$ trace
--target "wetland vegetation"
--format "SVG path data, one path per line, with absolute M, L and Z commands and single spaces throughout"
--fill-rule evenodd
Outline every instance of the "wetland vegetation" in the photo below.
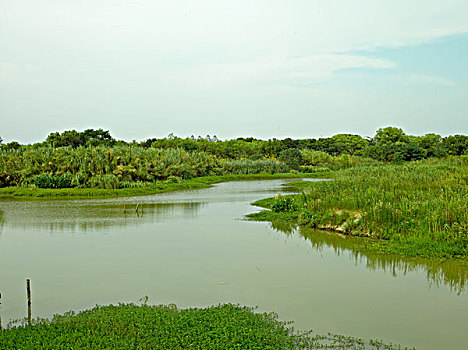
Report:
M 205 188 L 217 182 L 236 180 L 325 177 L 334 181 L 313 182 L 303 181 L 287 184 L 299 194 L 283 195 L 259 200 L 255 204 L 269 210 L 249 215 L 250 219 L 271 222 L 273 228 L 288 233 L 295 232 L 298 224 L 300 234 L 315 247 L 330 246 L 337 250 L 350 249 L 357 260 L 364 256 L 367 263 L 385 269 L 426 269 L 428 279 L 437 284 L 441 281 L 460 293 L 466 289 L 467 269 L 465 265 L 450 265 L 444 269 L 444 259 L 456 258 L 466 263 L 468 255 L 468 137 L 461 135 L 442 137 L 433 133 L 422 136 L 406 135 L 401 129 L 390 127 L 378 130 L 372 139 L 353 135 L 341 134 L 328 138 L 297 140 L 290 139 L 265 141 L 249 138 L 212 142 L 206 139 L 180 138 L 173 135 L 163 138 L 130 143 L 113 139 L 107 130 L 68 131 L 50 134 L 44 142 L 28 145 L 11 142 L 0 145 L 0 198 L 75 198 L 132 196 L 174 191 Z M 256 314 L 253 309 L 230 304 L 196 309 L 178 309 L 173 306 L 159 306 L 120 304 L 94 308 L 76 314 L 70 313 L 47 320 L 40 320 L 33 326 L 13 326 L 1 332 L 0 347 L 47 348 L 53 345 L 78 348 L 253 348 L 344 348 L 348 349 L 395 348 L 377 342 L 332 335 L 321 336 L 310 333 L 295 333 L 288 323 L 280 322 L 276 314 Z M 366 237 L 350 243 L 352 247 L 329 241 L 337 238 L 321 239 L 312 229 L 332 230 L 350 236 Z M 434 266 L 419 262 L 418 257 L 434 258 Z M 7 226 L 0 209 L 0 228 Z M 95 227 L 112 227 L 107 220 Z M 387 253 L 398 254 L 389 262 Z M 53 228 L 55 224 L 45 220 L 43 224 Z M 402 256 L 417 257 L 402 262 Z M 106 220 L 117 214 L 105 213 Z M 56 226 L 62 228 L 67 226 L 60 221 Z
M 368 246 L 373 249 L 412 256 L 447 258 L 468 258 L 468 157 L 454 157 L 440 160 L 433 159 L 397 165 L 391 164 L 350 168 L 336 173 L 333 181 L 319 182 L 300 182 L 292 185 L 303 193 L 297 195 L 281 196 L 258 201 L 255 204 L 272 210 L 253 214 L 249 217 L 259 220 L 279 220 L 292 221 L 304 226 L 337 231 L 351 235 L 366 236 L 379 239 L 369 240 Z
M 204 308 L 178 309 L 174 304 L 153 306 L 145 304 L 141 305 L 127 304 L 100 306 L 76 314 L 72 312 L 55 316 L 50 320 L 36 320 L 33 325 L 12 326 L 0 331 L 0 348 L 43 349 L 166 349 L 325 349 L 333 348 L 346 349 L 402 349 L 398 346 L 387 345 L 375 340 L 366 341 L 356 338 L 330 334 L 324 335 L 316 335 L 311 332 L 295 332 L 290 323 L 278 320 L 278 315 L 274 313 L 255 313 L 253 308 L 230 304 L 226 304 Z
M 22 145 L 14 141 L 4 144 L 0 141 L 0 196 L 101 196 L 136 195 L 191 188 L 196 189 L 207 185 L 204 180 L 187 181 L 193 179 L 212 177 L 206 182 L 214 182 L 233 179 L 245 179 L 244 175 L 254 175 L 266 177 L 273 174 L 296 173 L 318 173 L 351 168 L 357 166 L 397 163 L 428 158 L 443 158 L 449 156 L 461 156 L 468 151 L 468 137 L 463 135 L 443 137 L 435 134 L 420 136 L 406 135 L 400 128 L 388 127 L 378 130 L 373 139 L 348 134 L 340 134 L 327 138 L 295 140 L 288 138 L 282 140 L 272 139 L 266 141 L 253 138 L 241 138 L 223 141 L 207 138 L 182 138 L 171 135 L 163 139 L 152 138 L 139 143 L 135 141 L 130 143 L 114 139 L 108 131 L 90 129 L 80 132 L 73 130 L 51 133 L 44 142 L 28 145 Z

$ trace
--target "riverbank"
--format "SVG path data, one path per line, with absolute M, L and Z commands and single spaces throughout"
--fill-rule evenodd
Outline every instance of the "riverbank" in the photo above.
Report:
M 206 188 L 216 183 L 231 181 L 239 181 L 262 180 L 285 179 L 316 178 L 325 178 L 332 177 L 335 172 L 319 172 L 315 173 L 304 173 L 250 174 L 211 176 L 200 177 L 179 181 L 181 182 L 159 181 L 149 186 L 114 189 L 90 188 L 73 188 L 51 189 L 38 188 L 33 186 L 29 187 L 10 187 L 0 188 L 0 200 L 25 199 L 29 200 L 34 199 L 75 199 L 98 198 L 127 197 L 149 195 L 168 192 L 199 189 Z
M 308 227 L 331 230 L 350 235 L 371 237 L 365 248 L 386 252 L 419 257 L 468 259 L 468 165 L 466 159 L 454 158 L 452 159 L 423 161 L 399 165 L 392 165 L 357 167 L 340 171 L 335 174 L 334 181 L 315 183 L 302 182 L 287 184 L 303 194 L 288 196 L 279 196 L 258 201 L 252 204 L 271 210 L 247 215 L 251 219 L 261 221 L 285 221 Z
M 24 325 L 0 330 L 0 349 L 47 349 L 54 348 L 97 349 L 216 349 L 325 349 L 330 347 L 344 349 L 400 349 L 400 347 L 389 345 L 373 340 L 367 341 L 351 337 L 331 334 L 325 335 L 314 335 L 310 332 L 298 333 L 293 330 L 290 322 L 279 321 L 276 313 L 256 313 L 254 308 L 231 304 L 227 304 L 202 308 L 178 309 L 174 304 L 153 306 L 145 305 L 123 304 L 96 307 L 76 314 L 70 312 L 63 315 L 57 315 L 51 320 L 35 321 L 32 326 Z

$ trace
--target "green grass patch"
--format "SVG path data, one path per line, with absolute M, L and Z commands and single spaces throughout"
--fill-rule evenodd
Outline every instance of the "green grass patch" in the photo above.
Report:
M 50 320 L 37 320 L 32 326 L 24 325 L 11 326 L 0 331 L 0 349 L 173 349 L 257 349 L 261 350 L 272 349 L 324 349 L 328 348 L 351 349 L 397 349 L 390 345 L 385 345 L 378 341 L 366 341 L 356 338 L 337 335 L 314 335 L 310 332 L 296 333 L 289 322 L 281 322 L 276 313 L 256 313 L 253 308 L 231 304 L 227 304 L 203 308 L 177 309 L 176 305 L 160 306 L 125 304 L 101 306 L 75 314 L 71 312 L 55 316 Z
M 333 181 L 287 183 L 302 194 L 285 196 L 259 201 L 253 204 L 271 209 L 271 212 L 251 214 L 249 218 L 263 221 L 284 220 L 289 221 L 294 220 L 298 224 L 313 228 L 334 230 L 346 234 L 379 238 L 371 244 L 375 250 L 412 256 L 468 259 L 468 162 L 460 156 L 441 160 L 434 159 L 398 165 L 359 166 L 333 173 Z M 281 217 L 281 213 L 288 214 Z

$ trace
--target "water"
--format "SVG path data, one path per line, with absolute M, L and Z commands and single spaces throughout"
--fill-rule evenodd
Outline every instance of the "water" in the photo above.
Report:
M 302 229 L 287 225 L 243 221 L 245 214 L 259 210 L 249 204 L 253 201 L 284 192 L 283 180 L 222 183 L 205 190 L 178 192 L 142 197 L 94 200 L 0 201 L 0 291 L 2 295 L 2 322 L 26 316 L 25 279 L 32 278 L 33 316 L 46 317 L 73 309 L 77 311 L 99 304 L 123 302 L 137 302 L 144 296 L 149 296 L 149 303 L 160 304 L 174 303 L 181 307 L 200 306 L 229 302 L 252 306 L 258 305 L 260 311 L 277 311 L 283 320 L 294 320 L 295 329 L 312 329 L 320 333 L 332 332 L 367 338 L 375 338 L 421 349 L 467 349 L 465 334 L 468 323 L 468 267 L 460 262 L 404 258 L 398 256 L 360 252 L 358 239 L 321 231 Z M 137 202 L 144 214 L 134 212 Z

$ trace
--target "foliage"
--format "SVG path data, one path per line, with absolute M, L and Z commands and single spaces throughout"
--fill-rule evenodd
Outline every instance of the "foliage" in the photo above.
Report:
M 275 197 L 275 200 L 271 206 L 271 210 L 276 213 L 281 212 L 293 212 L 298 210 L 298 206 L 296 201 L 294 197 L 290 196 L 283 196 L 279 195 Z
M 20 148 L 22 146 L 16 141 L 12 141 L 6 144 L 1 144 L 1 141 L 0 144 L 0 149 L 6 151 L 11 150 L 15 150 Z
M 279 156 L 279 160 L 283 162 L 289 166 L 290 168 L 295 169 L 297 170 L 302 163 L 302 156 L 301 151 L 295 148 L 289 148 L 280 152 Z
M 69 147 L 76 148 L 82 146 L 91 146 L 95 147 L 100 145 L 111 146 L 115 144 L 116 140 L 112 138 L 109 131 L 105 131 L 102 129 L 96 130 L 92 129 L 88 129 L 82 132 L 79 132 L 75 130 L 69 130 L 62 133 L 57 132 L 49 134 L 46 140 L 46 143 L 52 146 L 57 147 Z
M 394 347 L 374 340 L 367 342 L 359 339 L 337 335 L 314 335 L 310 332 L 295 333 L 289 322 L 279 321 L 276 313 L 255 313 L 253 308 L 231 304 L 227 304 L 202 308 L 178 309 L 174 304 L 153 306 L 146 303 L 142 305 L 126 304 L 100 306 L 78 313 L 70 312 L 63 315 L 56 315 L 50 320 L 38 320 L 31 326 L 14 326 L 0 331 L 0 349 L 165 349 L 312 349 L 336 348 L 345 349 L 394 349 Z
M 317 182 L 300 182 L 304 194 L 293 196 L 297 204 L 297 215 L 301 225 L 335 230 L 355 235 L 366 235 L 381 239 L 377 244 L 379 249 L 414 256 L 432 256 L 444 258 L 453 257 L 468 258 L 468 157 L 452 157 L 439 160 L 435 159 L 397 165 L 358 166 L 335 173 L 333 181 Z M 280 197 L 267 207 L 283 208 L 286 213 L 290 209 L 282 204 L 283 199 Z
M 130 143 L 114 140 L 108 131 L 89 129 L 82 131 L 71 130 L 51 133 L 45 142 L 32 145 L 21 145 L 16 141 L 0 145 L 0 187 L 13 186 L 31 186 L 38 175 L 47 175 L 53 177 L 65 175 L 70 177 L 72 187 L 83 188 L 88 187 L 114 189 L 144 186 L 173 177 L 188 179 L 194 177 L 233 174 L 250 174 L 287 172 L 292 171 L 312 172 L 344 169 L 361 165 L 382 162 L 400 163 L 428 158 L 442 158 L 448 155 L 459 155 L 468 154 L 468 136 L 458 135 L 443 138 L 436 134 L 427 134 L 423 136 L 407 136 L 402 129 L 394 127 L 380 128 L 373 139 L 349 134 L 338 134 L 328 138 L 296 140 L 289 138 L 264 141 L 253 138 L 240 138 L 231 140 L 211 142 L 213 140 L 188 138 L 183 139 L 172 134 L 162 139 L 152 138 L 138 144 L 135 140 Z M 45 181 L 39 181 L 40 187 Z
M 72 187 L 72 180 L 70 176 L 68 175 L 52 176 L 44 174 L 40 175 L 38 175 L 34 180 L 34 185 L 39 188 L 68 188 Z
M 384 145 L 393 144 L 399 142 L 403 142 L 403 143 L 408 141 L 408 138 L 404 132 L 401 128 L 391 127 L 387 127 L 385 128 L 381 128 L 377 130 L 376 134 L 373 139 L 377 145 Z
M 37 178 L 36 186 L 43 188 L 59 188 L 64 186 L 54 185 L 63 176 L 71 180 L 71 187 L 88 187 L 114 189 L 125 187 L 123 184 L 130 182 L 151 184 L 157 181 L 176 178 L 185 179 L 204 176 L 234 174 L 251 174 L 266 173 L 271 174 L 289 171 L 289 167 L 283 163 L 273 159 L 247 160 L 227 160 L 218 158 L 205 152 L 191 152 L 180 149 L 165 149 L 145 148 L 136 146 L 94 147 L 63 147 L 57 148 L 48 146 L 37 148 L 23 148 L 15 150 L 0 152 L 0 187 L 13 186 L 27 186 L 33 184 Z
M 359 165 L 363 165 L 378 164 L 379 162 L 374 160 L 370 158 L 365 158 L 357 156 L 351 156 L 346 154 L 342 154 L 338 156 L 332 156 L 325 152 L 306 149 L 301 151 L 303 160 L 301 168 L 303 172 L 321 171 L 332 170 L 336 170 L 343 169 Z

